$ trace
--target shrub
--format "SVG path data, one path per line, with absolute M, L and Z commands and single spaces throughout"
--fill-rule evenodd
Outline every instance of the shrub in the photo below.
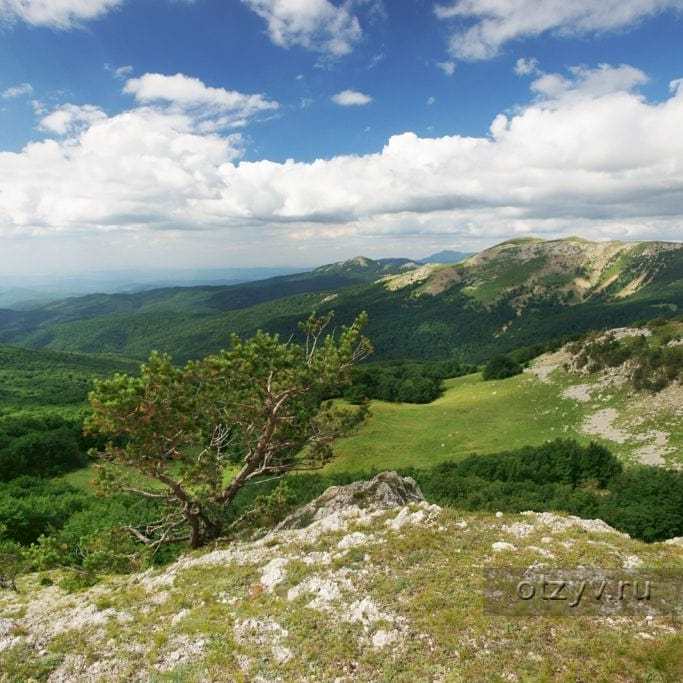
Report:
M 361 403 L 370 399 L 386 401 L 423 404 L 433 401 L 443 393 L 443 379 L 462 376 L 477 371 L 474 366 L 461 363 L 456 360 L 436 362 L 413 362 L 405 361 L 362 365 L 354 369 L 352 375 L 352 384 L 344 391 L 344 398 L 353 403 Z
M 483 372 L 483 378 L 485 381 L 505 379 L 522 373 L 523 369 L 521 365 L 509 356 L 502 355 L 492 358 L 485 366 Z

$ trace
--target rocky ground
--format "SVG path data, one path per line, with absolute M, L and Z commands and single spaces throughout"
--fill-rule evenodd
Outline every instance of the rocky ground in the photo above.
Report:
M 257 540 L 191 554 L 162 569 L 125 577 L 110 577 L 84 592 L 67 593 L 54 586 L 40 586 L 46 575 L 21 578 L 18 592 L 0 591 L 0 681 L 336 681 L 543 681 L 547 680 L 670 681 L 683 679 L 683 643 L 680 624 L 671 618 L 648 615 L 630 616 L 513 618 L 487 614 L 482 607 L 483 573 L 485 569 L 511 566 L 536 572 L 545 567 L 597 567 L 628 572 L 643 567 L 683 571 L 683 541 L 649 545 L 632 540 L 599 521 L 542 513 L 514 515 L 465 514 L 428 504 L 413 481 L 388 472 L 370 481 L 332 489 L 287 519 L 279 528 Z
M 583 434 L 603 440 L 615 450 L 642 464 L 675 467 L 683 467 L 683 453 L 679 445 L 683 437 L 683 384 L 673 383 L 659 393 L 635 392 L 630 385 L 630 369 L 627 365 L 592 374 L 575 366 L 576 357 L 565 347 L 556 352 L 544 355 L 535 360 L 529 371 L 543 382 L 557 384 L 561 398 L 573 401 L 585 407 L 585 415 L 580 430 Z M 617 339 L 638 336 L 651 336 L 651 331 L 645 328 L 618 328 L 605 333 Z

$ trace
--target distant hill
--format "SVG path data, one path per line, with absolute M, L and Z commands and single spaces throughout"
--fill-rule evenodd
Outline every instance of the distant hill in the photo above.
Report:
M 179 360 L 198 356 L 226 346 L 230 333 L 250 334 L 259 328 L 289 336 L 297 330 L 297 322 L 314 310 L 335 310 L 338 323 L 348 323 L 362 309 L 370 315 L 369 333 L 376 347 L 375 359 L 410 358 L 418 359 L 460 357 L 472 362 L 515 348 L 598 329 L 627 325 L 636 321 L 683 310 L 683 244 L 659 242 L 594 242 L 572 238 L 549 241 L 534 239 L 513 240 L 488 249 L 457 264 L 418 264 L 407 259 L 372 260 L 360 257 L 307 272 L 233 286 L 156 289 L 132 294 L 94 295 L 61 301 L 23 311 L 0 311 L 0 343 L 67 351 L 118 353 L 133 358 L 145 358 L 151 349 L 169 351 Z
M 130 270 L 86 273 L 78 276 L 60 275 L 0 276 L 0 308 L 16 308 L 27 309 L 69 297 L 77 297 L 97 293 L 132 293 L 145 290 L 183 286 L 230 285 L 301 272 L 301 269 L 280 267 L 242 268 L 231 268 L 164 269 Z
M 403 258 L 388 258 L 375 260 L 359 256 L 345 261 L 321 266 L 313 271 L 313 274 L 322 274 L 337 273 L 346 274 L 353 277 L 370 281 L 391 274 L 396 274 L 419 267 L 421 262 Z
M 423 264 L 433 263 L 450 264 L 460 263 L 470 257 L 472 253 L 449 250 L 443 250 L 419 260 L 418 263 Z

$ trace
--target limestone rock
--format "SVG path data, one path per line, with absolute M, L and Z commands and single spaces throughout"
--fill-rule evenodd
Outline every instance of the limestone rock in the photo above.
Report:
M 379 510 L 405 506 L 411 503 L 424 501 L 424 497 L 416 482 L 411 477 L 401 477 L 395 472 L 385 472 L 377 475 L 370 481 L 360 481 L 344 486 L 330 487 L 319 497 L 290 515 L 277 526 L 276 530 L 303 528 L 314 522 L 351 507 L 355 507 L 368 510 Z

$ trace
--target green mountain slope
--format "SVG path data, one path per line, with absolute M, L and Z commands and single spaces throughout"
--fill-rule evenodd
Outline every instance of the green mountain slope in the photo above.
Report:
M 362 309 L 370 315 L 370 333 L 376 348 L 375 359 L 464 357 L 472 362 L 496 353 L 590 330 L 618 327 L 683 308 L 683 244 L 650 242 L 639 243 L 593 242 L 574 238 L 552 241 L 525 239 L 503 243 L 455 265 L 418 265 L 402 258 L 373 261 L 361 257 L 306 273 L 235 286 L 162 289 L 127 295 L 97 295 L 72 299 L 24 312 L 0 311 L 0 342 L 69 351 L 117 353 L 141 359 L 152 349 L 169 351 L 178 359 L 191 358 L 225 346 L 230 333 L 249 334 L 260 328 L 290 336 L 297 328 L 297 322 L 312 310 L 335 309 L 339 323 L 349 322 Z
M 108 376 L 118 371 L 136 371 L 136 363 L 119 358 L 28 349 L 0 345 L 0 417 L 14 412 L 38 409 L 53 409 L 61 411 L 80 408 L 90 390 L 93 378 Z

